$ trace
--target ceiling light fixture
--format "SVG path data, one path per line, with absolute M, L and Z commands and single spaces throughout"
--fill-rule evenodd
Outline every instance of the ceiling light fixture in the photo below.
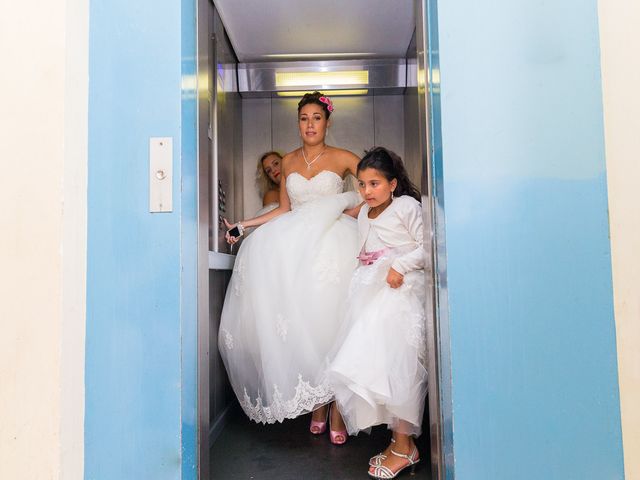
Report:
M 281 71 L 275 73 L 275 79 L 276 87 L 301 87 L 316 86 L 320 88 L 328 89 L 332 86 L 359 85 L 368 85 L 369 81 L 369 74 L 368 70 L 352 70 L 350 71 L 312 72 L 301 72 Z
M 345 96 L 368 95 L 368 89 L 345 89 L 343 90 L 326 90 L 322 92 L 330 96 Z M 308 91 L 279 91 L 276 96 L 285 97 L 302 97 Z
M 357 57 L 357 58 L 373 56 L 376 54 L 374 53 L 353 52 L 349 53 L 289 53 L 271 54 L 263 55 L 263 57 L 268 58 L 332 58 Z

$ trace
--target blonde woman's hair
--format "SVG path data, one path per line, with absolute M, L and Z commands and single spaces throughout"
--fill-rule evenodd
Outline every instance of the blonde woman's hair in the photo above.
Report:
M 261 155 L 257 163 L 256 176 L 256 185 L 258 189 L 261 198 L 269 191 L 272 190 L 279 190 L 279 185 L 275 183 L 265 174 L 264 169 L 263 162 L 268 156 L 275 155 L 281 159 L 284 157 L 277 151 L 270 151 Z

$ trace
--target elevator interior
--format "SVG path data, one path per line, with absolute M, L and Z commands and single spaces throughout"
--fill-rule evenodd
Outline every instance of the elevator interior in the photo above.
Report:
M 304 434 L 307 417 L 280 425 L 256 430 L 253 425 L 236 426 L 245 420 L 237 413 L 235 397 L 228 384 L 224 367 L 217 351 L 217 332 L 226 287 L 233 269 L 234 253 L 224 240 L 223 216 L 230 219 L 250 218 L 262 206 L 255 183 L 256 164 L 261 153 L 272 150 L 288 152 L 300 146 L 296 118 L 296 105 L 302 93 L 318 89 L 331 96 L 336 109 L 326 143 L 347 149 L 359 156 L 373 146 L 382 145 L 398 153 L 403 159 L 414 182 L 422 187 L 423 199 L 428 197 L 427 134 L 424 91 L 420 86 L 424 64 L 419 55 L 424 53 L 424 16 L 419 2 L 387 0 L 354 2 L 369 16 L 385 17 L 391 5 L 396 16 L 388 29 L 374 29 L 376 42 L 361 38 L 355 42 L 346 35 L 333 46 L 322 41 L 323 23 L 329 20 L 324 13 L 311 16 L 299 4 L 314 5 L 309 2 L 272 1 L 291 24 L 302 24 L 319 39 L 314 50 L 296 54 L 297 42 L 273 28 L 270 42 L 258 42 L 261 50 L 248 50 L 244 35 L 250 37 L 256 26 L 243 25 L 238 5 L 231 0 L 198 0 L 198 138 L 199 180 L 198 298 L 199 350 L 198 373 L 199 479 L 234 479 L 210 463 L 211 447 L 228 440 L 224 433 L 235 422 L 235 435 L 251 435 L 253 441 L 262 437 L 262 446 L 275 442 L 282 448 L 301 446 L 292 432 Z M 437 399 L 430 397 L 425 421 L 422 457 L 424 464 L 417 478 L 430 478 L 428 442 L 431 436 L 432 461 L 438 463 L 437 438 Z M 345 74 L 366 71 L 366 78 L 331 83 L 329 73 Z M 350 454 L 331 452 L 324 445 L 324 461 L 348 461 Z M 307 79 L 319 72 L 325 75 L 306 84 L 296 83 L 295 75 Z M 244 11 L 252 5 L 264 9 L 264 2 L 242 2 Z M 273 468 L 268 458 L 262 458 L 260 470 Z M 249 446 L 250 438 L 235 438 L 239 445 Z M 363 475 L 350 477 L 347 468 L 342 478 L 364 478 L 364 469 L 358 466 Z M 375 45 L 367 50 L 355 47 L 353 43 Z M 332 478 L 312 475 L 300 470 L 299 477 Z M 255 455 L 270 456 L 269 450 L 254 450 Z M 272 478 L 277 469 L 262 477 L 258 473 L 253 478 Z M 367 439 L 360 435 L 356 441 L 365 446 Z M 425 204 L 425 216 L 430 216 L 428 200 Z M 432 380 L 435 369 L 432 364 L 429 373 Z M 365 447 L 372 453 L 376 449 L 369 444 Z M 263 22 L 260 33 L 268 29 Z

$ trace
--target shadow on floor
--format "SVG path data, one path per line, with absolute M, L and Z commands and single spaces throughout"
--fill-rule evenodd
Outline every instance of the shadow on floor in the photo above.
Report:
M 368 458 L 385 448 L 389 441 L 390 433 L 385 427 L 380 426 L 373 429 L 371 436 L 363 433 L 356 437 L 350 437 L 348 443 L 342 446 L 335 446 L 330 443 L 328 435 L 315 436 L 309 433 L 308 428 L 310 416 L 308 415 L 279 424 L 263 426 L 250 422 L 240 409 L 236 408 L 232 411 L 227 424 L 211 449 L 211 463 L 212 480 L 361 480 L 370 479 L 367 473 Z M 396 478 L 402 479 L 419 480 L 431 480 L 431 469 L 429 463 L 429 445 L 428 435 L 424 434 L 417 441 L 422 460 L 414 476 L 410 476 L 408 469 Z

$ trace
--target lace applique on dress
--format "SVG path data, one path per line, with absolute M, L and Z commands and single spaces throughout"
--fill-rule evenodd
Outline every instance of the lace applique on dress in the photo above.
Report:
M 340 281 L 340 270 L 338 262 L 334 259 L 324 257 L 323 255 L 319 255 L 319 257 L 313 266 L 313 271 L 316 275 L 319 282 L 327 284 L 338 284 Z
M 225 329 L 221 329 L 221 331 L 223 335 L 225 345 L 228 350 L 230 350 L 234 348 L 234 342 L 233 337 L 230 333 L 230 332 Z
M 330 194 L 334 194 L 342 192 L 344 187 L 343 179 L 337 173 L 325 169 L 309 179 L 295 171 L 286 177 L 286 187 L 290 198 L 292 211 L 295 210 L 306 203 Z
M 313 214 L 313 209 L 307 206 L 303 205 L 299 207 L 292 211 L 292 214 L 296 216 L 304 227 L 311 227 L 313 219 L 314 212 Z
M 288 323 L 285 317 L 280 313 L 276 317 L 276 331 L 278 335 L 284 343 L 286 341 L 288 330 Z
M 416 349 L 418 354 L 419 359 L 423 362 L 426 362 L 426 343 L 425 320 L 425 315 L 421 314 L 416 314 L 414 317 L 413 322 L 406 334 L 406 339 L 408 344 Z
M 281 422 L 288 418 L 295 418 L 306 412 L 310 412 L 317 406 L 328 402 L 333 398 L 333 393 L 326 383 L 315 386 L 311 386 L 310 382 L 304 381 L 302 375 L 299 374 L 294 397 L 288 400 L 284 399 L 276 384 L 273 387 L 272 402 L 269 406 L 265 406 L 261 395 L 258 395 L 254 404 L 247 392 L 246 388 L 244 388 L 244 394 L 240 404 L 247 416 L 253 421 L 263 423 L 270 423 Z
M 235 296 L 239 296 L 244 287 L 245 279 L 245 269 L 244 258 L 240 257 L 234 265 L 233 271 L 235 275 L 233 288 Z

